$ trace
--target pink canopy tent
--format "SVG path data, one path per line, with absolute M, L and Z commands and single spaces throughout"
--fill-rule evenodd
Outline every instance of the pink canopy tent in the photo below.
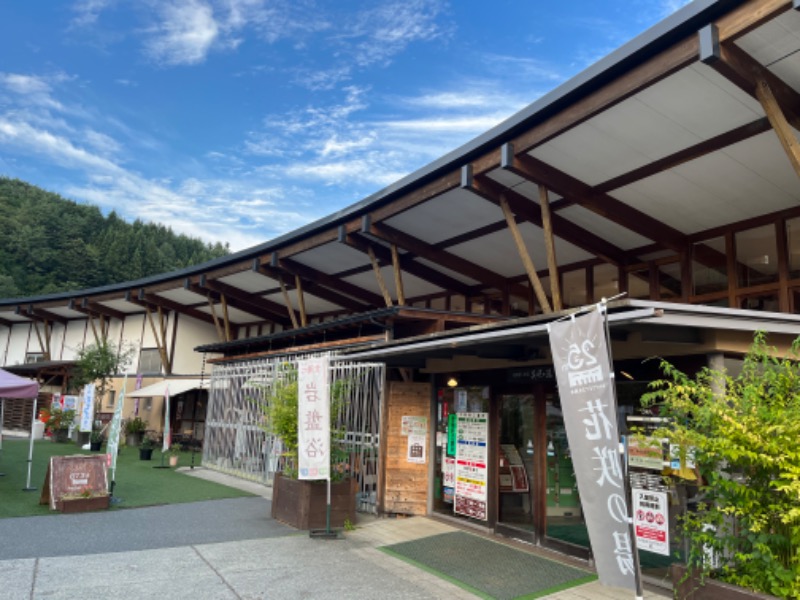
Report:
M 0 449 L 2 449 L 2 431 L 4 420 L 4 403 L 2 403 L 2 398 L 33 398 L 33 416 L 31 426 L 31 430 L 28 463 L 28 470 L 26 486 L 26 490 L 35 489 L 30 487 L 31 470 L 33 450 L 34 425 L 37 414 L 36 405 L 39 389 L 39 385 L 36 381 L 18 376 L 0 369 Z

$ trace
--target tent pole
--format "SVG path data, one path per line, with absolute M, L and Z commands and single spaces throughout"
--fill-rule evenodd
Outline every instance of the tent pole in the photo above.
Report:
M 22 491 L 32 491 L 37 489 L 31 486 L 31 472 L 33 455 L 34 439 L 34 435 L 37 412 L 37 402 L 38 398 L 34 396 L 33 413 L 31 424 L 29 451 L 27 471 L 27 481 L 26 486 Z
M 3 434 L 4 420 L 4 415 L 5 403 L 4 399 L 0 399 L 0 458 L 2 455 Z M 5 473 L 0 473 L 0 476 L 5 476 Z

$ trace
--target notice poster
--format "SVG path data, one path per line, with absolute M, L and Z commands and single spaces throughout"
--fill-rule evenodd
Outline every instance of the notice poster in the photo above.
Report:
M 425 448 L 427 441 L 427 435 L 423 434 L 410 434 L 408 438 L 407 463 L 425 464 L 426 460 L 426 452 Z
M 660 440 L 653 438 L 637 436 L 633 436 L 629 438 L 628 449 L 628 460 L 631 467 L 660 471 L 664 468 L 664 451 L 663 446 Z
M 462 413 L 457 415 L 456 429 L 455 490 L 454 512 L 480 520 L 487 520 L 488 446 L 488 413 Z
M 423 416 L 401 416 L 401 435 L 407 436 L 414 434 L 418 435 L 427 433 L 427 417 Z
M 668 498 L 667 493 L 633 488 L 632 492 L 634 515 L 634 523 L 638 548 L 669 557 Z

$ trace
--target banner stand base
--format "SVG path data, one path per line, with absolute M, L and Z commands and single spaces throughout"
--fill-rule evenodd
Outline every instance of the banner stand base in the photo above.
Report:
M 317 530 L 309 530 L 309 537 L 315 539 L 344 539 L 343 536 L 340 536 L 340 530 L 334 530 L 321 529 Z

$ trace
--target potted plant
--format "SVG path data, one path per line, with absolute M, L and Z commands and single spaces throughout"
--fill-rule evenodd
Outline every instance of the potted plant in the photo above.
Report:
M 262 409 L 264 429 L 281 440 L 284 450 L 281 459 L 282 467 L 280 472 L 275 475 L 271 508 L 271 517 L 299 529 L 321 529 L 327 526 L 327 485 L 325 481 L 298 480 L 297 476 L 298 450 L 298 384 L 294 373 L 290 373 L 286 380 L 276 380 L 259 403 Z M 331 527 L 344 527 L 346 522 L 355 522 L 355 501 L 354 480 L 350 477 L 349 462 L 349 452 L 341 441 L 342 433 L 331 428 L 331 502 L 330 523 Z M 336 405 L 341 404 L 342 386 L 331 389 L 331 420 L 337 413 Z
M 148 425 L 146 421 L 140 417 L 137 416 L 125 421 L 124 427 L 126 436 L 126 445 L 131 446 L 138 446 L 142 443 L 144 435 Z
M 166 452 L 166 454 L 169 458 L 169 466 L 173 467 L 177 466 L 181 450 L 178 444 L 172 444 Z
M 101 450 L 102 444 L 104 440 L 103 433 L 102 429 L 92 429 L 90 436 L 90 451 L 97 451 Z
M 154 447 L 154 442 L 149 436 L 145 435 L 139 448 L 139 456 L 140 460 L 151 460 Z
M 71 409 L 64 410 L 59 407 L 53 407 L 50 411 L 46 424 L 46 428 L 51 434 L 53 441 L 63 443 L 69 441 L 69 430 L 73 423 L 76 415 L 75 410 Z
M 92 489 L 87 486 L 77 494 L 70 494 L 62 496 L 56 503 L 57 509 L 63 513 L 73 513 L 90 511 L 108 509 L 110 504 L 110 495 L 106 492 L 98 492 Z

